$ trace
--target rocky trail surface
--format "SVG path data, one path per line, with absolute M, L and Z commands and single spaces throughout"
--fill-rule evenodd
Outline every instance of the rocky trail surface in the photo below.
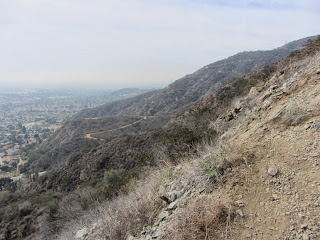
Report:
M 229 185 L 229 192 L 233 199 L 240 201 L 239 208 L 244 213 L 244 217 L 236 218 L 232 225 L 233 233 L 231 239 L 320 239 L 320 134 L 320 76 L 319 72 L 320 66 L 320 60 L 319 55 L 305 62 L 302 67 L 294 66 L 287 71 L 292 73 L 290 77 L 278 76 L 270 80 L 275 82 L 279 81 L 279 85 L 272 85 L 263 95 L 259 95 L 256 101 L 261 102 L 265 109 L 259 111 L 254 114 L 256 119 L 252 121 L 245 120 L 246 128 L 234 132 L 235 136 L 230 140 L 232 144 L 255 155 L 254 162 L 248 164 L 247 171 L 242 177 L 242 186 L 233 187 Z

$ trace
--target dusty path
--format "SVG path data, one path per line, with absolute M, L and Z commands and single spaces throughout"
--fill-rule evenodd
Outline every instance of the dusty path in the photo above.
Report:
M 245 157 L 250 155 L 255 156 L 252 163 L 248 162 L 247 166 L 243 166 L 224 189 L 225 195 L 229 194 L 245 217 L 237 216 L 231 225 L 232 233 L 229 239 L 260 239 L 264 240 L 275 239 L 320 239 L 320 166 L 320 83 L 320 77 L 317 73 L 319 66 L 320 55 L 313 60 L 309 60 L 309 64 L 286 79 L 286 88 L 272 90 L 261 105 L 268 103 L 268 107 L 261 111 L 253 112 L 247 112 L 247 116 L 254 115 L 254 120 L 247 119 L 239 128 L 230 133 L 231 138 L 229 142 L 236 151 L 237 156 Z M 274 169 L 275 175 L 270 174 L 270 169 Z M 299 123 L 298 119 L 302 119 Z
M 147 119 L 147 117 L 144 117 L 140 119 L 129 124 L 116 128 L 103 131 L 95 132 L 91 133 L 87 133 L 85 136 L 85 138 L 90 139 L 101 140 L 103 140 L 95 137 L 90 136 L 93 134 L 106 133 L 114 131 L 121 129 L 124 129 L 129 127 L 137 123 Z M 92 119 L 96 120 L 101 118 L 99 117 L 95 117 L 97 118 L 85 118 L 86 120 L 91 119 L 92 121 Z

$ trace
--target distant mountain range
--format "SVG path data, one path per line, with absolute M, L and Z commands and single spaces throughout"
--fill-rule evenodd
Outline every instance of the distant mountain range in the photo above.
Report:
M 265 51 L 242 52 L 228 58 L 208 65 L 191 74 L 187 75 L 171 84 L 165 88 L 160 90 L 154 91 L 128 99 L 118 101 L 82 111 L 73 118 L 77 119 L 82 118 L 110 116 L 113 115 L 132 115 L 151 116 L 166 113 L 175 113 L 180 109 L 189 105 L 197 100 L 206 94 L 219 89 L 225 83 L 236 77 L 242 76 L 269 64 L 276 62 L 290 54 L 294 50 L 300 49 L 304 45 L 308 39 L 314 39 L 314 36 L 294 41 L 273 50 Z

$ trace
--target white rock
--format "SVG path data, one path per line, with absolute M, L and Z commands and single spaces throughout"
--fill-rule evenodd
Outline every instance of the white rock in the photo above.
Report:
M 75 238 L 77 239 L 81 239 L 82 238 L 86 235 L 88 234 L 88 230 L 87 227 L 82 228 L 81 230 L 77 231 Z
M 170 214 L 166 211 L 162 211 L 159 215 L 158 218 L 158 222 L 160 222 L 166 219 L 169 215 Z
M 177 201 L 176 201 L 174 202 L 173 202 L 169 205 L 167 209 L 168 211 L 173 210 L 175 210 L 177 207 Z
M 301 227 L 301 229 L 307 229 L 308 228 L 308 224 L 302 224 Z
M 152 239 L 155 239 L 159 237 L 161 233 L 160 232 L 158 229 L 154 229 L 154 233 L 152 235 Z
M 270 167 L 268 170 L 268 174 L 272 176 L 276 176 L 278 174 L 278 170 L 274 168 Z
M 274 200 L 278 200 L 279 198 L 280 197 L 276 194 L 272 194 L 273 201 Z
M 240 210 L 237 210 L 236 212 L 240 217 L 244 217 L 245 216 L 242 210 L 238 209 Z

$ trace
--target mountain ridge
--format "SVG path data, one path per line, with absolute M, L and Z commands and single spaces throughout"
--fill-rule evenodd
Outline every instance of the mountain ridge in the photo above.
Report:
M 241 52 L 225 59 L 212 63 L 203 67 L 191 74 L 177 80 L 163 89 L 151 92 L 132 98 L 122 101 L 118 101 L 93 108 L 84 110 L 78 114 L 73 118 L 98 117 L 123 114 L 128 115 L 132 114 L 147 116 L 171 112 L 174 113 L 187 106 L 191 103 L 196 101 L 202 96 L 210 92 L 218 89 L 220 85 L 230 80 L 235 77 L 239 77 L 259 68 L 269 64 L 275 62 L 288 55 L 294 50 L 300 49 L 309 39 L 314 39 L 316 36 L 312 36 L 291 42 L 281 47 L 272 50 L 264 51 Z
M 222 86 L 232 80 L 233 78 L 242 76 L 263 66 L 279 60 L 283 57 L 288 55 L 294 50 L 299 49 L 306 44 L 306 41 L 315 37 L 309 37 L 298 40 L 276 49 L 267 51 L 242 52 L 223 60 L 208 65 L 191 74 L 179 79 L 162 90 L 157 90 L 145 93 L 128 99 L 117 101 L 90 109 L 83 110 L 74 116 L 72 120 L 66 123 L 51 138 L 44 142 L 40 148 L 40 152 L 46 152 L 48 153 L 30 163 L 32 169 L 45 170 L 57 164 L 62 163 L 75 152 L 81 151 L 81 149 L 94 144 L 100 144 L 92 139 L 83 139 L 88 134 L 94 132 L 103 132 L 103 130 L 108 130 L 110 121 L 96 120 L 90 124 L 101 122 L 101 124 L 97 125 L 96 131 L 92 131 L 86 119 L 93 118 L 101 118 L 112 119 L 113 116 L 119 116 L 117 122 L 119 127 L 121 127 L 121 116 L 138 116 L 142 119 L 149 116 L 155 116 L 160 119 L 162 115 L 168 116 L 157 122 L 149 123 L 155 120 L 148 118 L 140 123 L 141 129 L 146 123 L 149 130 L 160 128 L 165 125 L 168 121 L 185 108 L 209 93 L 218 91 Z M 114 138 L 130 135 L 130 131 L 139 132 L 139 129 L 133 128 L 128 128 L 127 131 L 118 131 L 112 136 L 108 135 L 107 139 L 111 140 Z M 70 139 L 67 141 L 59 141 L 59 139 Z M 103 138 L 103 134 L 98 136 Z M 65 146 L 69 146 L 67 150 Z

